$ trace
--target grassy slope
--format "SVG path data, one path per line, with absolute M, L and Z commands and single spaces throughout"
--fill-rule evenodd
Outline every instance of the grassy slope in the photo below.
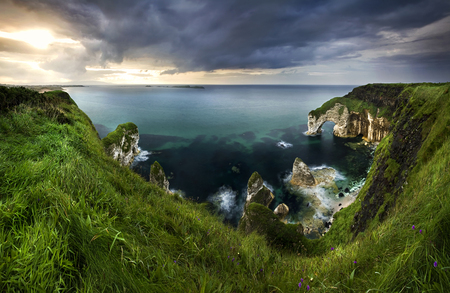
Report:
M 450 287 L 448 246 L 450 203 L 448 187 L 450 180 L 450 140 L 448 135 L 450 104 L 447 84 L 438 89 L 432 85 L 414 89 L 415 96 L 410 100 L 419 116 L 428 106 L 438 110 L 435 121 L 426 126 L 430 131 L 418 156 L 416 168 L 409 174 L 408 183 L 384 222 L 374 220 L 366 231 L 351 241 L 350 225 L 359 202 L 339 212 L 330 232 L 314 245 L 309 257 L 268 247 L 263 238 L 253 234 L 247 237 L 226 226 L 203 206 L 168 194 L 106 156 L 101 142 L 89 119 L 72 101 L 60 98 L 56 95 L 37 96 L 24 104 L 10 103 L 0 116 L 0 272 L 0 291 L 72 291 L 95 292 L 105 291 L 150 292 L 293 292 L 304 292 L 308 284 L 313 292 L 365 292 L 371 288 L 388 292 L 433 290 L 443 292 Z M 379 158 L 389 143 L 385 139 L 375 155 Z M 304 283 L 299 291 L 298 284 L 302 278 Z M 35 95 L 28 91 L 23 96 Z M 376 172 L 376 161 L 371 172 Z M 366 185 L 371 183 L 370 175 Z

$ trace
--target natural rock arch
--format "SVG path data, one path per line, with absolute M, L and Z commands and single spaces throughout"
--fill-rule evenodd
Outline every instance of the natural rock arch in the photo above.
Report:
M 323 124 L 328 121 L 334 122 L 333 135 L 340 137 L 354 137 L 362 134 L 364 139 L 371 142 L 378 142 L 389 133 L 389 121 L 383 117 L 372 117 L 369 111 L 365 110 L 362 113 L 350 111 L 344 104 L 336 103 L 333 107 L 329 109 L 324 113 L 317 116 L 312 112 L 309 113 L 308 118 L 308 128 L 307 135 L 315 135 L 321 133 Z

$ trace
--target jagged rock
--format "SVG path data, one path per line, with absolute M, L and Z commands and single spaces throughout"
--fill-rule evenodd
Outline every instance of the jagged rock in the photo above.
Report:
M 293 166 L 293 173 L 292 178 L 290 182 L 293 186 L 294 185 L 305 187 L 308 187 L 315 186 L 317 183 L 312 174 L 309 168 L 300 158 L 296 158 L 294 163 Z
M 250 203 L 255 202 L 261 204 L 268 207 L 274 198 L 274 196 L 266 186 L 264 186 L 262 177 L 260 176 L 258 172 L 254 172 L 250 178 L 248 182 L 246 205 L 247 207 Z
M 258 172 L 254 172 L 250 178 L 248 182 L 247 196 L 245 205 L 243 215 L 240 220 L 239 225 L 240 227 L 244 223 L 245 227 L 241 229 L 249 233 L 254 230 L 253 225 L 253 221 L 249 221 L 248 216 L 249 216 L 248 211 L 248 207 L 253 203 L 257 203 L 265 207 L 273 214 L 274 213 L 267 208 L 271 202 L 274 198 L 274 196 L 266 186 L 264 186 L 262 177 L 260 176 Z
M 116 129 L 101 140 L 107 154 L 115 160 L 119 161 L 122 166 L 129 166 L 133 161 L 135 156 L 139 153 L 138 144 L 139 138 L 139 134 L 137 126 L 131 122 L 118 125 Z
M 289 209 L 287 205 L 283 203 L 281 204 L 279 204 L 274 211 L 274 214 L 278 216 L 280 220 L 283 220 L 288 214 L 289 213 Z
M 166 191 L 166 192 L 171 193 L 169 189 L 169 182 L 166 177 L 163 169 L 160 164 L 156 161 L 151 165 L 150 175 L 150 179 L 149 177 L 150 182 L 158 186 Z

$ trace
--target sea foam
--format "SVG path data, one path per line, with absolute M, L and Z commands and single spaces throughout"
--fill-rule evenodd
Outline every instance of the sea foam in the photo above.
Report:
M 152 153 L 151 151 L 142 150 L 141 148 L 138 148 L 140 152 L 139 153 L 136 157 L 135 155 L 134 161 L 139 162 L 147 161 Z
M 279 147 L 283 149 L 289 148 L 293 146 L 293 144 L 286 142 L 282 140 L 278 142 L 277 145 Z

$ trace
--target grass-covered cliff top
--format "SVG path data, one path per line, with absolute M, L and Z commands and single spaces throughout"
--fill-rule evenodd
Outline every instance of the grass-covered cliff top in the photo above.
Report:
M 428 83 L 404 84 L 400 83 L 395 83 L 391 84 L 370 84 L 356 88 L 346 95 L 342 97 L 336 97 L 326 102 L 320 107 L 310 112 L 310 114 L 317 118 L 324 113 L 335 106 L 336 102 L 346 106 L 351 113 L 351 111 L 361 113 L 365 110 L 368 110 L 372 117 L 384 117 L 389 120 L 391 119 L 397 105 L 403 99 L 408 99 L 411 93 L 418 88 L 436 87 L 436 84 Z M 343 109 L 342 107 L 339 112 L 342 113 Z
M 366 184 L 356 202 L 336 214 L 336 219 L 326 236 L 304 246 L 309 248 L 301 254 L 288 247 L 271 247 L 263 237 L 253 234 L 247 237 L 227 226 L 205 206 L 182 199 L 179 195 L 170 195 L 108 157 L 94 127 L 89 119 L 64 92 L 41 94 L 22 88 L 0 89 L 0 291 L 5 292 L 228 292 L 307 292 L 340 292 L 445 292 L 450 286 L 450 258 L 448 253 L 450 221 L 450 106 L 449 85 L 422 85 L 411 89 L 408 98 L 403 100 L 392 119 L 395 131 L 381 142 Z M 381 198 L 386 200 L 375 217 L 366 219 L 364 230 L 357 233 L 353 229 L 355 213 L 365 214 L 364 206 L 375 205 Z M 410 169 L 402 160 L 402 145 L 419 147 Z M 420 144 L 408 144 L 410 137 L 414 143 L 420 135 Z M 363 196 L 378 191 L 368 200 Z

